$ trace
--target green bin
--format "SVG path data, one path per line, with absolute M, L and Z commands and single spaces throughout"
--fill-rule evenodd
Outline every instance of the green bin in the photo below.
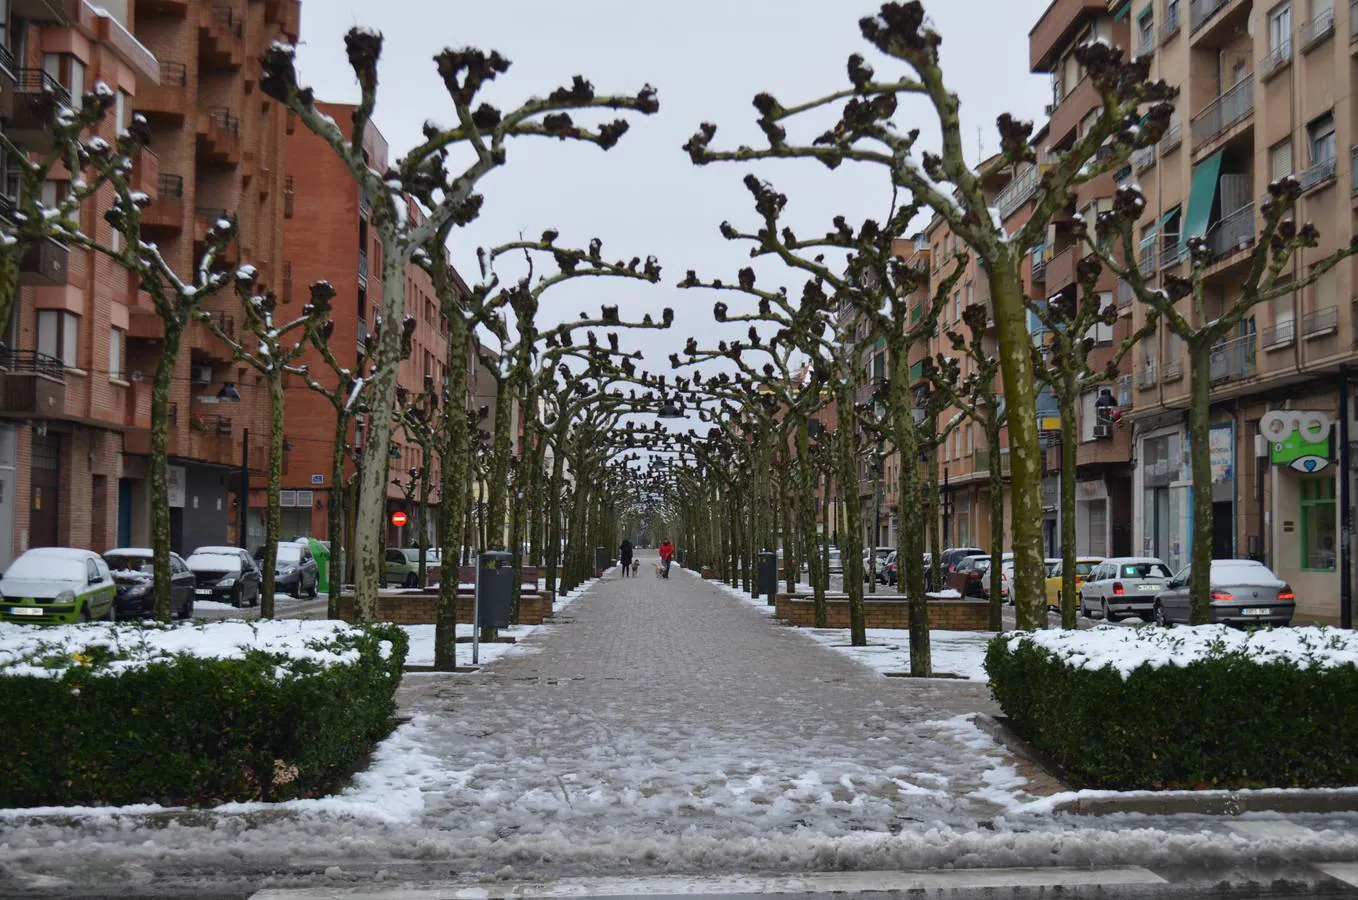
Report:
M 318 568 L 318 577 L 317 590 L 328 594 L 330 590 L 328 582 L 328 569 L 330 553 L 326 546 L 313 538 L 308 538 L 308 542 L 311 553 L 316 561 Z

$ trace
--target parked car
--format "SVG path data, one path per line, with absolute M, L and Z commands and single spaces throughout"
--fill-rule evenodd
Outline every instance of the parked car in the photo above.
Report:
M 862 559 L 863 573 L 863 582 L 868 582 L 874 570 L 874 564 L 871 557 L 875 554 L 876 558 L 875 565 L 875 571 L 880 575 L 885 565 L 887 559 L 893 551 L 890 547 L 865 548 Z
M 1116 622 L 1128 616 L 1136 616 L 1148 621 L 1152 616 L 1155 598 L 1171 577 L 1171 572 L 1160 559 L 1148 557 L 1116 557 L 1107 560 L 1095 567 L 1084 581 L 1078 596 L 1080 613 L 1088 618 L 1096 610 L 1105 621 Z
M 842 575 L 843 571 L 843 567 L 842 558 L 840 550 L 833 546 L 829 548 L 829 559 L 828 574 L 833 575 L 839 574 Z
M 1271 625 L 1289 625 L 1295 612 L 1295 597 L 1291 587 L 1266 566 L 1254 560 L 1212 560 L 1210 572 L 1211 597 L 1209 619 L 1210 623 L 1242 626 Z M 1157 624 L 1188 623 L 1190 619 L 1189 578 L 1191 566 L 1187 566 L 1165 584 L 1164 589 L 1156 596 L 1152 614 Z
M 1062 602 L 1062 589 L 1063 561 L 1058 559 L 1055 563 L 1048 568 L 1048 574 L 1046 582 L 1046 595 L 1048 608 L 1060 611 Z M 1077 558 L 1075 564 L 1075 583 L 1078 591 L 1083 582 L 1094 568 L 1104 561 L 1104 557 L 1086 556 Z
M 1005 553 L 1001 572 L 1002 584 L 1002 595 L 1006 604 L 1014 606 L 1014 579 L 1015 561 L 1012 553 Z M 1043 560 L 1044 570 L 1044 590 L 1045 588 L 1045 578 L 1049 577 L 1054 569 L 1062 560 L 1055 558 L 1047 558 Z
M 989 599 L 989 573 L 992 560 L 989 555 L 971 555 L 960 560 L 954 572 L 955 580 L 962 580 L 961 587 L 954 587 L 965 597 Z
M 386 584 L 393 584 L 408 588 L 418 587 L 418 565 L 401 549 L 389 548 L 386 552 Z
M 257 606 L 260 600 L 262 580 L 261 573 L 249 553 L 240 548 L 224 546 L 208 546 L 198 548 L 187 558 L 186 563 L 196 577 L 195 598 L 230 604 L 237 607 Z
M 0 621 L 40 624 L 67 624 L 96 620 L 113 620 L 115 616 L 116 587 L 107 564 L 97 553 L 83 549 L 47 547 L 30 549 L 18 557 L 0 579 Z
M 426 567 L 436 567 L 441 565 L 442 556 L 442 552 L 441 548 L 431 546 L 426 549 L 425 557 L 426 561 Z M 420 555 L 420 551 L 418 547 L 406 548 L 402 551 L 405 555 L 410 563 L 418 570 L 418 566 Z
M 895 585 L 897 582 L 897 551 L 891 550 L 883 560 L 877 571 L 877 579 L 880 584 L 889 585 Z
M 120 548 L 105 552 L 102 557 L 110 569 L 117 588 L 116 597 L 116 617 L 121 620 L 155 615 L 155 603 L 153 551 L 147 548 Z M 176 553 L 170 552 L 171 613 L 181 620 L 192 617 L 196 579 L 184 560 Z
M 981 548 L 969 547 L 944 549 L 940 557 L 940 561 L 942 569 L 942 577 L 946 580 L 946 576 L 956 571 L 958 564 L 967 557 L 981 555 L 988 556 L 987 552 Z
M 319 568 L 308 544 L 296 542 L 278 542 L 275 563 L 275 591 L 301 598 L 318 596 Z M 254 554 L 254 560 L 257 567 L 263 567 L 264 548 L 260 547 Z

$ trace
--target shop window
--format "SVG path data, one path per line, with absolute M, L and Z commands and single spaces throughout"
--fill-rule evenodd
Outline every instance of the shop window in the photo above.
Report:
M 1329 475 L 1315 478 L 1304 478 L 1300 481 L 1302 569 L 1317 571 L 1334 571 L 1336 567 L 1336 551 L 1337 545 L 1335 479 Z

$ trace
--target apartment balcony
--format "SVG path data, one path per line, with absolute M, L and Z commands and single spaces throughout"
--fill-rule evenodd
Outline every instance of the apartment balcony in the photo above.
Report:
M 1191 128 L 1195 153 L 1203 152 L 1211 144 L 1253 118 L 1254 106 L 1253 75 L 1246 74 L 1240 81 L 1213 101 L 1192 119 Z
M 1050 114 L 1049 129 L 1050 146 L 1061 146 L 1076 134 L 1081 123 L 1093 110 L 1101 106 L 1102 100 L 1090 77 L 1085 77 L 1057 104 Z
M 187 112 L 196 105 L 190 95 L 187 67 L 183 62 L 171 60 L 160 60 L 160 84 L 143 83 L 139 85 L 134 101 L 135 109 L 152 122 L 183 123 Z
M 1120 427 L 1111 426 L 1107 437 L 1098 437 L 1088 441 L 1080 440 L 1076 446 L 1076 467 L 1089 466 L 1126 465 L 1132 459 L 1131 428 L 1127 426 Z
M 1160 381 L 1167 383 L 1179 380 L 1183 376 L 1182 362 L 1177 359 L 1172 361 L 1168 361 L 1160 368 Z
M 240 163 L 240 121 L 227 107 L 213 107 L 199 112 L 197 123 L 197 140 L 199 160 L 215 165 L 224 166 L 234 166 Z
M 358 254 L 358 283 L 361 288 L 366 288 L 368 284 L 368 277 L 369 271 L 368 256 L 366 250 L 360 250 Z
M 976 451 L 974 459 L 974 472 L 990 474 L 991 469 L 991 457 L 989 448 L 981 448 Z M 1000 472 L 1001 476 L 1007 478 L 1011 473 L 1011 467 L 1010 454 L 1006 448 L 1002 448 L 999 457 Z
M 1116 289 L 1116 304 L 1119 311 L 1127 311 L 1131 309 L 1134 303 L 1135 298 L 1135 294 L 1131 284 L 1123 280 L 1119 280 Z
M 183 230 L 184 222 L 184 179 L 182 175 L 162 172 L 157 175 L 155 201 L 141 212 L 141 222 L 143 229 L 163 233 L 177 233 Z
M 130 341 L 158 341 L 164 338 L 164 322 L 155 312 L 134 307 L 129 313 L 129 323 L 126 338 Z
M 130 428 L 151 429 L 151 406 L 152 384 L 149 379 L 131 382 L 125 391 L 124 424 Z
M 1189 257 L 1187 243 L 1181 240 L 1180 234 L 1164 234 L 1162 238 L 1162 245 L 1160 249 L 1160 270 L 1172 269 Z
M 1258 70 L 1260 81 L 1265 83 L 1271 80 L 1275 75 L 1286 67 L 1292 61 L 1292 46 L 1291 39 L 1282 41 L 1258 62 Z
M 1328 306 L 1305 314 L 1302 319 L 1302 334 L 1305 340 L 1312 340 L 1332 335 L 1337 333 L 1339 323 L 1337 306 Z
M 1048 263 L 1046 267 L 1046 291 L 1049 296 L 1054 295 L 1076 283 L 1076 268 L 1080 256 L 1077 251 L 1077 245 L 1072 245 L 1054 256 Z
M 159 188 L 159 159 L 156 153 L 146 147 L 142 147 L 133 158 L 133 166 L 131 186 L 134 191 L 139 191 L 144 194 L 154 203 L 158 196 Z
M 1048 8 L 1029 34 L 1030 58 L 1030 71 L 1035 72 L 1049 72 L 1054 67 L 1061 53 L 1077 35 L 1080 28 L 1087 20 L 1107 14 L 1107 0 L 1056 0 Z
M 1156 150 L 1155 145 L 1134 150 L 1129 159 L 1135 172 L 1139 174 L 1154 166 L 1156 162 Z
M 21 260 L 19 271 L 19 284 L 31 286 L 53 286 L 60 287 L 66 285 L 69 265 L 69 250 L 63 243 L 50 239 L 45 239 L 30 247 Z
M 1210 356 L 1210 380 L 1214 384 L 1246 379 L 1254 376 L 1257 365 L 1256 335 L 1251 334 L 1220 343 L 1212 348 Z
M 1137 387 L 1142 390 L 1147 390 L 1153 388 L 1157 382 L 1157 370 L 1153 361 L 1148 361 L 1136 372 L 1136 379 Z
M 66 392 L 65 368 L 60 360 L 34 351 L 0 348 L 0 417 L 23 419 L 59 417 L 65 408 Z
M 1182 14 L 1177 5 L 1171 9 L 1167 9 L 1165 18 L 1159 29 L 1159 39 L 1161 46 L 1167 43 L 1181 32 L 1182 25 Z
M 1158 144 L 1160 153 L 1162 157 L 1178 149 L 1182 143 L 1182 126 L 1178 124 L 1174 124 L 1168 128 Z
M 1214 46 L 1230 37 L 1236 27 L 1243 26 L 1248 19 L 1252 4 L 1251 0 L 1189 0 L 1189 33 L 1194 46 Z
M 192 325 L 192 337 L 190 343 L 194 361 L 208 364 L 213 362 L 230 363 L 235 361 L 232 351 L 216 335 L 206 324 L 196 320 Z M 221 332 L 234 339 L 236 335 L 236 325 L 234 317 L 219 310 L 206 312 Z
M 1209 228 L 1207 238 L 1214 263 L 1222 262 L 1249 249 L 1255 243 L 1256 231 L 1253 203 L 1249 203 L 1221 219 Z
M 199 46 L 199 67 L 208 70 L 237 70 L 242 66 L 244 59 L 244 22 L 229 5 L 213 5 L 203 9 L 198 28 Z
M 1052 249 L 1051 245 L 1044 243 L 1032 248 L 1030 252 L 1031 274 L 1031 281 L 1036 284 L 1045 284 L 1047 267 L 1052 255 Z
M 73 101 L 69 91 L 48 73 L 40 69 L 20 69 L 14 70 L 14 86 L 8 100 L 8 109 L 0 109 L 8 115 L 5 131 L 12 141 L 39 152 L 49 149 L 53 142 L 51 126 L 56 106 L 70 106 Z
M 1290 318 L 1260 330 L 1260 346 L 1266 350 L 1274 350 L 1291 346 L 1295 343 L 1296 335 L 1295 321 Z
M 1307 192 L 1329 184 L 1336 179 L 1337 171 L 1337 160 L 1333 157 L 1316 162 L 1301 172 L 1298 177 L 1302 191 Z
M 1141 242 L 1138 249 L 1138 268 L 1143 278 L 1151 278 L 1157 270 L 1159 235 L 1152 235 Z
M 1335 29 L 1335 18 L 1333 8 L 1319 12 L 1308 22 L 1301 25 L 1298 29 L 1297 42 L 1303 55 L 1309 52 L 1334 35 Z

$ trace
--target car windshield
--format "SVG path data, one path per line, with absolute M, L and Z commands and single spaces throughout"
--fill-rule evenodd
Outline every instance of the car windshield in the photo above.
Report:
M 1080 561 L 1075 564 L 1075 572 L 1077 576 L 1085 576 L 1089 574 L 1098 563 L 1094 561 Z
M 189 557 L 186 562 L 190 569 L 197 571 L 220 572 L 241 571 L 241 561 L 239 555 L 220 552 L 207 551 L 205 552 L 196 552 Z
M 1059 571 L 1060 561 L 1048 561 L 1044 563 L 1047 577 L 1052 577 Z
M 5 580 L 22 581 L 67 581 L 83 583 L 86 581 L 86 568 L 84 560 L 74 557 L 53 556 L 29 553 L 22 556 L 11 565 L 4 575 Z
M 1171 577 L 1170 571 L 1164 564 L 1152 562 L 1123 564 L 1120 568 L 1120 576 L 1124 578 L 1154 578 L 1167 579 Z
M 105 554 L 104 558 L 114 576 L 141 575 L 152 575 L 154 570 L 153 561 L 150 557 L 139 555 L 117 554 Z
M 302 551 L 300 546 L 285 544 L 279 544 L 277 552 L 277 562 L 281 564 L 300 564 L 302 557 Z

